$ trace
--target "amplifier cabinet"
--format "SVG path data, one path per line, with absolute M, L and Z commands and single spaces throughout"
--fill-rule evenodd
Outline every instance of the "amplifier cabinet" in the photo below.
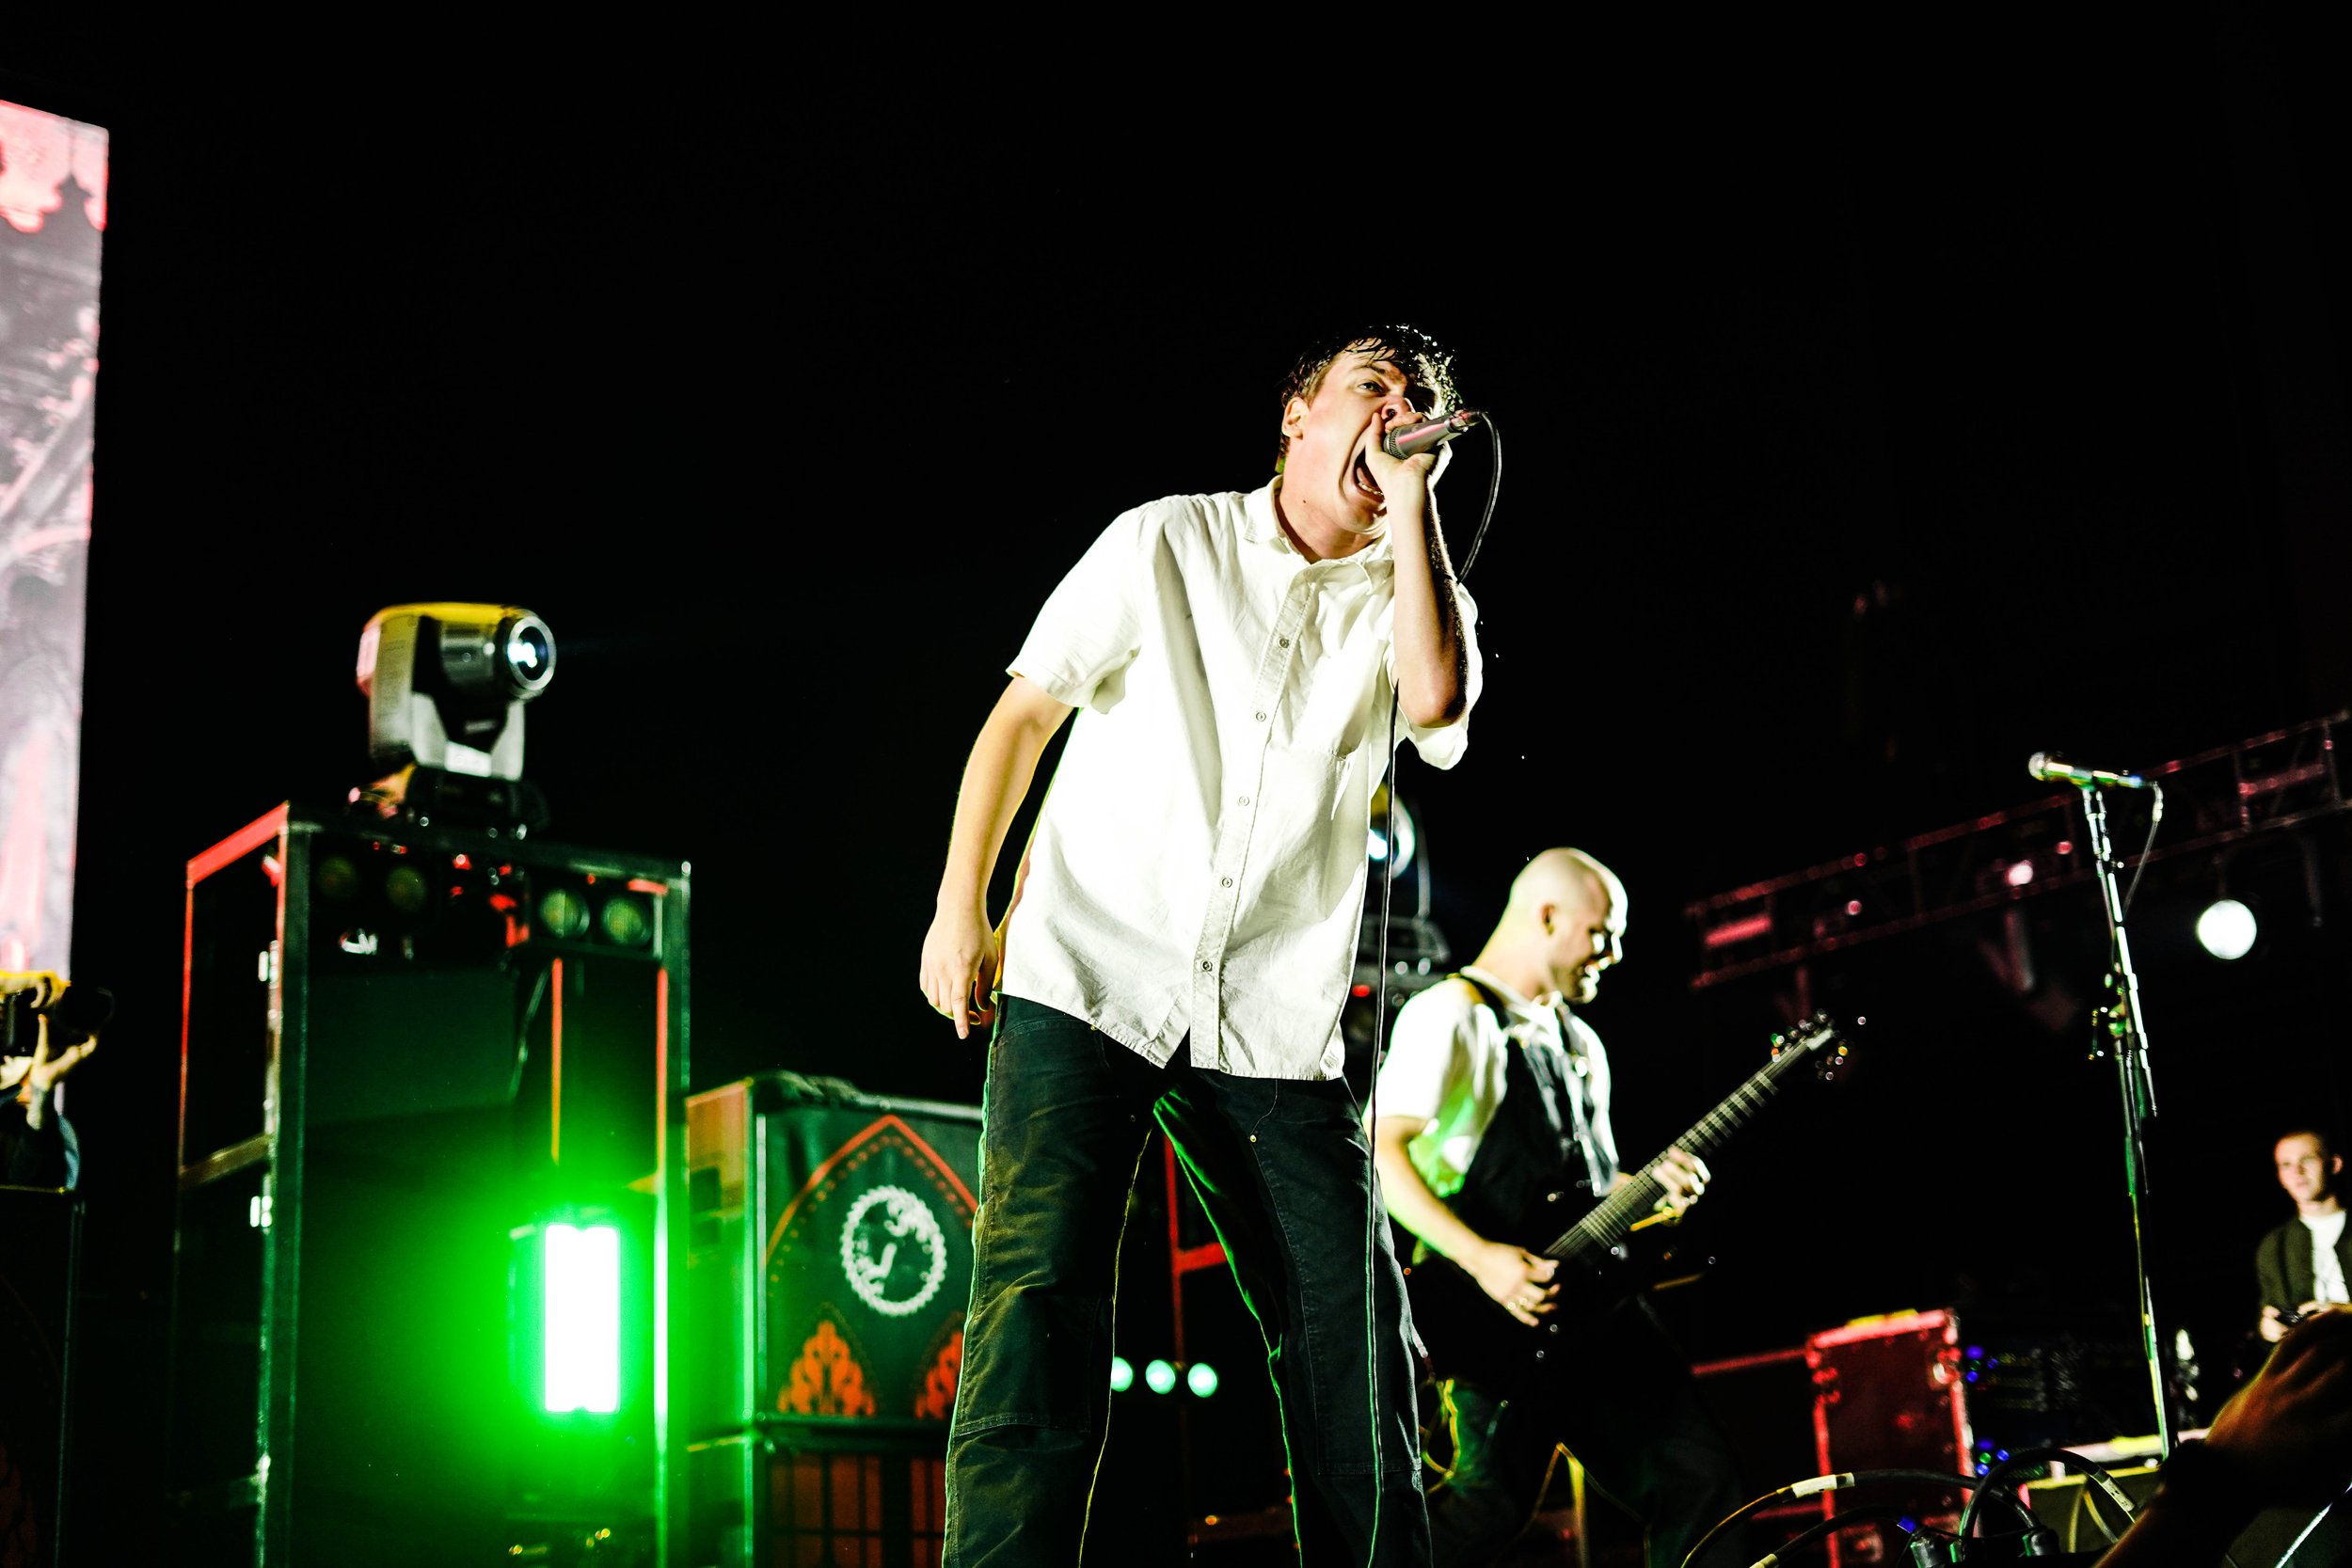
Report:
M 978 1107 L 866 1095 L 839 1081 L 766 1073 L 690 1097 L 686 1405 L 694 1451 L 690 1479 L 696 1561 L 732 1565 L 799 1560 L 805 1545 L 820 1552 L 813 1560 L 920 1564 L 938 1560 L 945 1441 L 954 1402 L 970 1288 L 980 1128 Z
M 1864 1319 L 1808 1337 L 1805 1349 L 1815 1386 L 1816 1460 L 1820 1473 L 1901 1468 L 1962 1475 L 1971 1460 L 1972 1447 L 1957 1315 L 1946 1309 Z M 1965 1493 L 1956 1484 L 1951 1488 L 1886 1486 L 1866 1493 L 1824 1493 L 1823 1516 L 1866 1501 L 1901 1501 L 1915 1519 L 1948 1528 L 1965 1505 Z M 1900 1533 L 1883 1527 L 1865 1524 L 1833 1536 L 1828 1546 L 1832 1568 L 1847 1562 L 1901 1561 Z
M 389 1561 L 453 1564 L 568 1550 L 591 1539 L 616 1560 L 680 1565 L 684 1449 L 669 1433 L 669 1261 L 685 1253 L 684 1088 L 687 1079 L 687 876 L 678 863 L 283 806 L 192 860 L 187 880 L 173 1312 L 165 1464 L 179 1560 L 192 1565 Z

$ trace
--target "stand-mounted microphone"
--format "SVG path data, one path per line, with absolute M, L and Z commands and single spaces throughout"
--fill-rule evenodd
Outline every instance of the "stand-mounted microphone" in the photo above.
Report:
M 2140 775 L 2085 768 L 2067 763 L 2047 752 L 2036 752 L 2027 761 L 2029 776 L 2043 782 L 2069 783 L 2087 789 L 2096 787 L 2139 789 L 2152 787 L 2150 781 Z
M 1400 460 L 1436 450 L 1444 443 L 1480 423 L 1484 417 L 1480 410 L 1460 409 L 1437 418 L 1391 428 L 1383 436 L 1382 445 L 1387 454 Z

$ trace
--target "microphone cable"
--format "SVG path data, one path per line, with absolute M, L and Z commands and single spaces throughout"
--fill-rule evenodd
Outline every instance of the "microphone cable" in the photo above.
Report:
M 1802 1480 L 1763 1494 L 1748 1501 L 1711 1527 L 1686 1554 L 1679 1568 L 1693 1568 L 1708 1548 L 1729 1528 L 1756 1511 L 1784 1499 L 1797 1499 L 1877 1482 L 1906 1481 L 1971 1492 L 1971 1513 L 1985 1495 L 1998 1496 L 2030 1530 L 2036 1522 L 2023 1502 L 1996 1480 L 1997 1472 L 1982 1478 L 1921 1469 L 1889 1468 L 1859 1472 L 1834 1472 Z M 1762 1560 L 1768 1564 L 1827 1530 L 1817 1525 Z M 1871 1513 L 1863 1508 L 1847 1513 Z
M 2128 1522 L 2137 1514 L 2131 1499 L 2108 1471 L 2074 1450 L 2056 1447 L 2041 1447 L 2018 1450 L 1991 1468 L 1981 1480 L 1983 1489 L 1973 1495 L 1959 1522 L 1958 1537 L 1963 1550 L 1973 1532 L 1985 1493 L 2005 1485 L 2009 1475 L 2028 1465 L 2062 1460 L 2077 1468 L 2102 1490 Z
M 1383 854 L 1375 990 L 1375 1023 L 1362 1121 L 1367 1149 L 1367 1194 L 1364 1262 L 1365 1328 L 1374 1493 L 1366 1568 L 1376 1560 L 1385 1483 L 1375 1266 L 1378 1226 L 1383 1222 L 1376 1157 L 1377 1081 L 1386 1047 L 1386 997 L 1389 982 L 1388 942 L 1396 853 L 1398 686 L 1392 674 L 1386 739 L 1387 793 L 1382 820 Z M 1490 415 L 1481 415 L 1490 438 L 1491 467 L 1482 515 L 1461 566 L 1454 573 L 1455 584 L 1465 583 L 1494 515 L 1503 463 L 1499 426 Z M 1399 1328 L 1409 1320 L 1400 1274 Z M 1391 648 L 1391 659 L 1395 644 L 1394 602 L 1392 586 Z M 1433 497 L 1427 527 L 1437 528 Z M 1466 639 L 1470 626 L 1460 628 Z

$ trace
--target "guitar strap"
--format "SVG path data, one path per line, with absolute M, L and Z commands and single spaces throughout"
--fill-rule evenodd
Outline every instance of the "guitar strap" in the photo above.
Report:
M 1576 1081 L 1568 1085 L 1575 1133 L 1593 1184 L 1591 1191 L 1596 1199 L 1607 1192 L 1613 1172 L 1604 1171 L 1601 1150 L 1591 1125 L 1591 1084 L 1589 1061 L 1571 1042 L 1576 1038 L 1572 1019 L 1564 1004 L 1555 1004 L 1553 1011 L 1565 1052 L 1567 1055 Z
M 1526 1053 L 1542 1046 L 1519 1046 L 1516 1061 L 1521 1070 L 1508 1075 L 1505 1082 L 1523 1079 L 1538 1093 L 1552 1090 L 1565 1104 L 1556 1108 L 1565 1117 L 1589 1182 L 1589 1196 L 1596 1200 L 1607 1192 L 1612 1173 L 1603 1169 L 1603 1157 L 1592 1130 L 1588 1064 L 1570 1043 L 1575 1037 L 1572 1022 L 1564 1005 L 1555 1005 L 1552 1017 L 1561 1036 L 1558 1056 L 1540 1069 Z M 1510 1035 L 1511 1015 L 1508 1002 L 1493 988 L 1470 974 L 1457 972 L 1454 976 L 1472 988 L 1506 1039 Z M 1510 1138 L 1510 1129 L 1499 1124 L 1510 1119 L 1499 1116 L 1488 1126 L 1486 1136 Z M 1521 1155 L 1541 1155 L 1532 1148 Z

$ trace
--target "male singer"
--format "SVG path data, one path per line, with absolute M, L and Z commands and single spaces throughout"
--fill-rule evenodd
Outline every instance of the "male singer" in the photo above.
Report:
M 992 1019 L 973 1287 L 948 1459 L 947 1568 L 1052 1568 L 1077 1563 L 1107 1415 L 1115 1270 L 1121 1225 L 1146 1134 L 1154 1121 L 1175 1145 L 1265 1338 L 1290 1457 L 1296 1536 L 1308 1566 L 1427 1561 L 1413 1393 L 1397 1266 L 1373 1204 L 1369 1143 L 1343 1072 L 1341 1027 L 1364 896 L 1369 795 L 1384 771 L 1392 688 L 1400 734 L 1438 768 L 1459 760 L 1480 680 L 1471 600 L 1455 583 L 1430 498 L 1440 452 L 1391 455 L 1384 440 L 1455 405 L 1449 354 L 1409 326 L 1343 330 L 1308 348 L 1280 392 L 1277 477 L 1253 492 L 1168 497 L 1119 516 L 1046 600 L 967 762 L 919 984 L 961 1036 Z M 984 909 L 992 870 L 1044 745 L 1073 712 L 1078 715 L 999 927 Z

